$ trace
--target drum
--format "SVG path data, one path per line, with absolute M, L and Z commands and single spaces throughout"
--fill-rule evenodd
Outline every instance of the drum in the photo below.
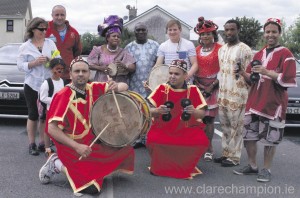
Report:
M 168 82 L 169 78 L 169 69 L 168 65 L 164 65 L 158 65 L 152 68 L 152 69 L 149 76 L 148 83 L 151 90 L 153 91 L 158 85 Z
M 133 92 L 127 93 L 115 93 L 120 109 L 122 115 L 122 119 L 119 115 L 112 93 L 108 93 L 99 97 L 92 107 L 91 116 L 91 122 L 93 133 L 97 136 L 108 123 L 111 123 L 105 131 L 100 135 L 99 140 L 105 144 L 112 147 L 123 147 L 131 144 L 139 138 L 141 134 L 147 133 L 150 127 L 151 123 L 150 113 L 150 109 L 146 102 L 138 94 Z
M 118 66 L 114 63 L 112 63 L 108 65 L 109 71 L 109 76 L 113 77 L 123 75 L 128 75 L 128 73 L 129 73 L 127 69 L 123 67 L 116 67 Z

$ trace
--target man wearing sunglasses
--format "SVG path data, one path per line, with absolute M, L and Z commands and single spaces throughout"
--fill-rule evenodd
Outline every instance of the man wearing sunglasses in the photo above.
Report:
M 82 45 L 80 41 L 80 37 L 78 32 L 72 27 L 66 19 L 66 10 L 64 6 L 60 5 L 57 5 L 53 7 L 52 12 L 52 18 L 53 20 L 48 23 L 48 28 L 46 33 L 46 37 L 48 37 L 55 42 L 57 47 L 61 54 L 62 59 L 63 59 L 67 66 L 62 78 L 68 82 L 70 82 L 70 75 L 69 66 L 72 60 L 76 57 L 80 55 L 81 55 L 82 49 Z

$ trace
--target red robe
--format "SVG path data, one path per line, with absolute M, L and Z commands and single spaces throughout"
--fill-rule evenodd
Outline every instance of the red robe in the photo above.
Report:
M 260 75 L 260 79 L 257 83 L 253 83 L 250 90 L 246 106 L 246 114 L 254 114 L 273 120 L 278 117 L 285 121 L 286 116 L 286 112 L 288 100 L 287 88 L 297 86 L 296 81 L 296 64 L 294 58 L 292 54 L 287 48 L 281 46 L 276 48 L 266 56 L 266 48 L 264 48 L 254 55 L 253 60 L 258 60 L 262 62 L 262 66 L 271 71 L 273 71 L 279 74 L 277 81 L 272 80 L 269 76 Z M 247 73 L 251 73 L 251 64 L 249 64 L 246 70 Z
M 74 192 L 78 192 L 93 184 L 100 190 L 103 182 L 103 178 L 115 171 L 119 170 L 128 173 L 132 173 L 134 169 L 134 152 L 131 146 L 121 148 L 114 148 L 106 146 L 102 144 L 94 144 L 92 147 L 92 151 L 89 157 L 79 160 L 80 155 L 72 149 L 58 142 L 53 138 L 52 138 L 56 146 L 58 157 L 66 168 L 67 177 Z M 75 91 L 67 87 L 58 92 L 54 97 L 49 110 L 47 123 L 51 123 L 53 121 L 58 121 L 58 125 L 63 131 L 67 135 L 79 143 L 90 145 L 95 138 L 95 136 L 92 132 L 91 125 L 89 117 L 91 108 L 92 106 L 99 96 L 106 93 L 108 85 L 107 83 L 92 83 L 86 85 L 86 91 L 87 93 L 86 100 L 79 98 L 75 99 Z
M 172 89 L 168 84 L 161 84 L 148 98 L 149 100 L 156 108 L 168 101 L 172 101 L 174 103 L 174 107 L 171 111 L 172 119 L 167 122 L 163 121 L 161 116 L 157 118 L 155 118 L 147 137 L 147 145 L 151 158 L 151 162 L 150 171 L 155 175 L 186 179 L 190 179 L 197 174 L 202 173 L 196 166 L 201 156 L 208 149 L 209 142 L 204 132 L 204 124 L 198 121 L 192 116 L 189 121 L 182 121 L 180 118 L 182 113 L 181 100 L 183 98 L 189 98 L 196 109 L 202 108 L 206 106 L 206 103 L 198 88 L 194 85 L 189 85 L 187 89 Z

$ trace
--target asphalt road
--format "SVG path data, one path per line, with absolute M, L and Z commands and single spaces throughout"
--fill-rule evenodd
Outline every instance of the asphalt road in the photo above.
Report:
M 210 162 L 206 162 L 201 159 L 198 165 L 203 174 L 196 177 L 192 180 L 181 180 L 154 176 L 150 175 L 147 168 L 150 162 L 150 158 L 145 148 L 136 149 L 135 170 L 134 175 L 116 174 L 107 178 L 104 182 L 102 193 L 94 197 L 122 198 L 126 197 L 130 198 L 141 197 L 147 198 L 158 197 L 168 198 L 179 197 L 243 197 L 247 198 L 258 197 L 293 197 L 297 198 L 300 197 L 300 188 L 299 173 L 300 155 L 298 155 L 300 144 L 300 131 L 287 129 L 284 141 L 280 144 L 277 150 L 272 169 L 273 180 L 268 183 L 258 183 L 255 176 L 238 176 L 233 174 L 232 170 L 236 168 L 224 168 L 217 164 Z M 25 131 L 26 120 L 12 120 L 2 119 L 0 122 L 0 178 L 0 198 L 35 198 L 56 197 L 60 198 L 75 197 L 72 192 L 71 188 L 66 179 L 62 174 L 56 176 L 51 184 L 45 185 L 40 184 L 38 177 L 38 172 L 40 168 L 44 163 L 46 159 L 43 154 L 36 157 L 28 155 L 28 142 Z M 213 141 L 216 155 L 219 156 L 221 148 L 221 138 L 216 134 Z M 243 150 L 241 164 L 238 168 L 247 164 L 245 150 Z M 259 146 L 258 164 L 262 165 L 262 147 Z M 86 195 L 82 197 L 92 197 Z

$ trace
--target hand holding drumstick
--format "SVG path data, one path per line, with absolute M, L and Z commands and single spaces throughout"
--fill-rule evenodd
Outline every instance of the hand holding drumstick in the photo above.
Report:
M 100 136 L 106 129 L 110 124 L 109 122 L 105 127 L 97 136 L 94 140 L 89 146 L 91 148 L 99 138 Z M 81 160 L 83 157 L 84 156 L 80 156 L 79 160 Z

